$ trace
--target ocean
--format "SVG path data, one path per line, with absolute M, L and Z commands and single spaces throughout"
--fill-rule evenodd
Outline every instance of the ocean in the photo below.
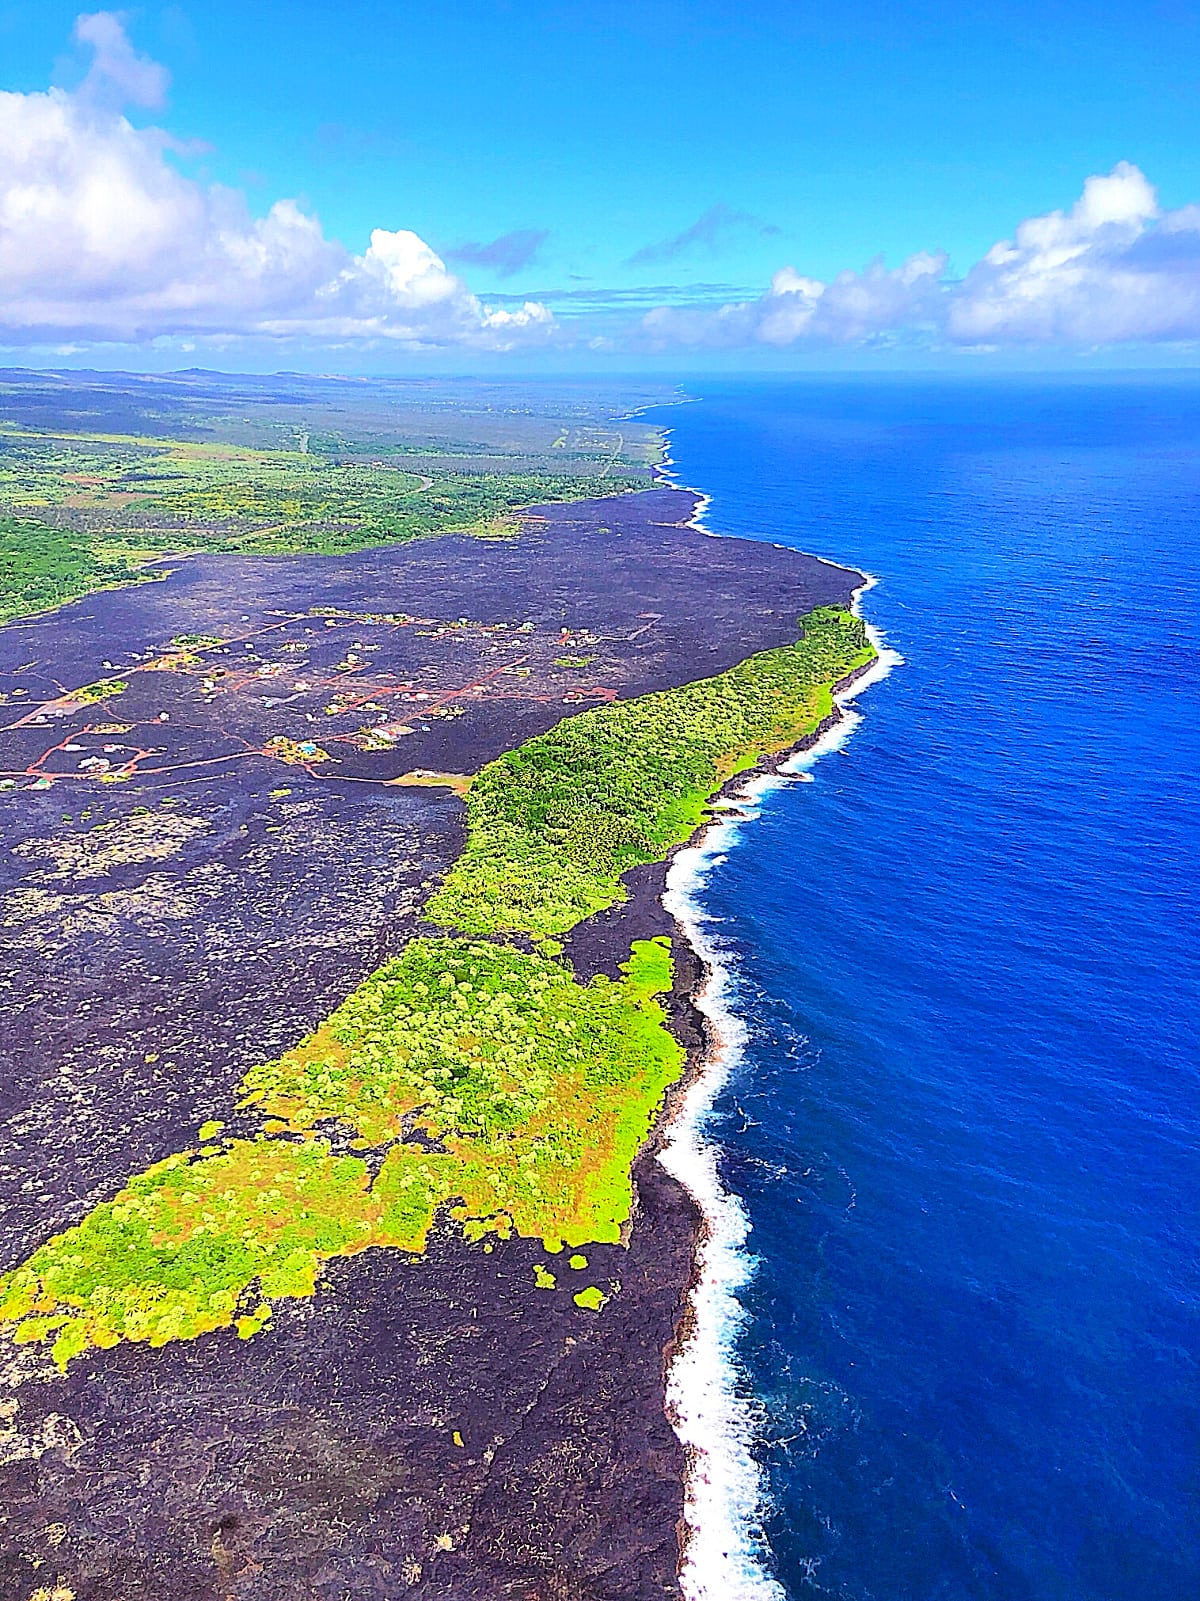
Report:
M 843 379 L 690 383 L 697 402 L 649 413 L 669 429 L 677 479 L 712 496 L 703 521 L 715 533 L 775 541 L 863 568 L 877 579 L 860 608 L 901 663 L 857 698 L 840 741 L 789 782 L 759 789 L 752 820 L 728 826 L 676 866 L 672 887 L 721 966 L 709 1003 L 728 1037 L 715 1104 L 694 1106 L 708 1149 L 674 1154 L 716 1209 L 719 1233 L 706 1265 L 697 1344 L 672 1375 L 683 1427 L 706 1454 L 688 1586 L 695 1597 L 836 1597 L 840 1601 L 1185 1601 L 1200 1595 L 1200 1069 L 1200 945 L 1195 778 L 1200 768 L 1200 383 L 1124 376 L 1091 381 Z

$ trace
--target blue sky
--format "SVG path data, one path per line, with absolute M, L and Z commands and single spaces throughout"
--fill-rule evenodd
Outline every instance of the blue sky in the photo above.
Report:
M 243 193 L 249 219 L 288 199 L 350 258 L 363 259 L 375 229 L 418 237 L 487 309 L 516 314 L 528 299 L 545 309 L 522 323 L 479 321 L 464 301 L 421 327 L 413 317 L 371 339 L 395 312 L 379 303 L 318 324 L 246 290 L 221 328 L 214 283 L 205 283 L 208 310 L 189 318 L 143 300 L 122 324 L 97 312 L 106 290 L 49 252 L 41 281 L 65 279 L 53 309 L 40 305 L 10 337 L 32 351 L 226 340 L 226 352 L 256 361 L 278 348 L 346 344 L 365 360 L 452 349 L 541 359 L 731 360 L 738 350 L 804 363 L 871 349 L 901 361 L 946 343 L 945 303 L 990 249 L 1024 222 L 1076 206 L 1087 178 L 1136 168 L 1140 180 L 1071 237 L 1091 273 L 1087 316 L 1056 279 L 1053 308 L 1035 322 L 1011 309 L 1029 282 L 1009 283 L 999 312 L 994 271 L 955 323 L 954 346 L 1045 360 L 1047 351 L 1148 348 L 1191 362 L 1200 327 L 1200 223 L 1187 208 L 1200 198 L 1200 6 L 1167 1 L 1134 10 L 1104 3 L 854 4 L 612 3 L 551 3 L 235 4 L 206 0 L 204 5 L 137 8 L 77 34 L 77 5 L 0 5 L 0 89 L 29 117 L 52 83 L 85 108 L 61 137 L 97 150 L 112 131 L 101 116 L 172 135 L 161 158 L 205 196 L 214 184 Z M 897 271 L 916 257 L 907 279 L 854 279 L 847 291 L 871 302 L 865 315 L 835 314 L 825 288 L 842 272 Z M 369 272 L 412 302 L 412 251 L 407 242 Z M 1136 298 L 1158 300 L 1158 314 L 1128 321 L 1113 312 L 1133 263 Z M 140 55 L 166 69 L 148 90 L 120 65 Z M 54 204 L 94 209 L 98 177 Z M 0 169 L 0 289 L 3 271 L 4 180 Z M 1096 312 L 1101 256 L 1109 300 Z M 106 80 L 93 66 L 106 49 L 114 65 Z M 112 203 L 140 212 L 118 182 Z M 1124 275 L 1115 287 L 1108 269 L 1118 248 Z M 294 236 L 276 248 L 294 260 Z

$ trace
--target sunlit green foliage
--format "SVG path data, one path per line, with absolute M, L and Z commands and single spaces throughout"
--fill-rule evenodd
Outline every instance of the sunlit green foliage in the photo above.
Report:
M 124 693 L 128 688 L 128 681 L 117 678 L 100 680 L 72 691 L 69 698 L 78 705 L 96 704 Z
M 421 1251 L 439 1208 L 449 1203 L 470 1238 L 514 1233 L 572 1244 L 617 1239 L 632 1207 L 631 1167 L 667 1088 L 680 1074 L 683 1059 L 656 998 L 672 983 L 667 941 L 636 942 L 620 983 L 601 977 L 583 986 L 559 963 L 484 942 L 417 940 L 364 984 L 309 1039 L 277 1061 L 249 1072 L 244 1085 L 250 1103 L 275 1116 L 265 1137 L 210 1145 L 161 1161 L 0 1280 L 0 1321 L 14 1324 L 17 1341 L 49 1340 L 60 1365 L 86 1348 L 137 1339 L 159 1344 L 233 1324 L 246 1339 L 266 1324 L 272 1298 L 311 1295 L 322 1262 L 376 1245 Z M 340 1125 L 387 1152 L 374 1183 L 361 1157 L 333 1154 L 329 1141 L 312 1133 L 316 1123 Z M 210 1119 L 199 1133 L 214 1142 L 220 1126 Z
M 310 1130 L 326 1119 L 338 1119 L 372 1146 L 403 1136 L 413 1116 L 431 1136 L 506 1140 L 530 1126 L 568 1077 L 586 1088 L 634 1079 L 646 1045 L 637 1008 L 630 1005 L 631 984 L 669 984 L 669 967 L 657 966 L 657 945 L 637 948 L 634 978 L 621 985 L 602 977 L 581 986 L 563 964 L 488 943 L 418 938 L 361 984 L 312 1035 L 276 1061 L 251 1069 L 243 1083 L 246 1101 L 297 1130 Z
M 61 1364 L 89 1346 L 107 1347 L 128 1339 L 160 1345 L 234 1323 L 240 1315 L 264 1322 L 262 1302 L 272 1296 L 311 1294 L 320 1261 L 377 1243 L 384 1207 L 370 1192 L 368 1167 L 357 1157 L 332 1157 L 326 1143 L 256 1140 L 171 1156 L 130 1181 L 114 1200 L 95 1207 L 80 1225 L 52 1238 L 18 1268 L 0 1279 L 0 1321 L 16 1322 L 17 1341 L 53 1340 L 53 1355 Z
M 33 520 L 0 517 L 0 624 L 23 615 L 51 609 L 99 589 L 137 581 L 134 564 L 117 554 L 97 552 L 94 540 L 70 530 L 53 529 Z
M 468 795 L 468 845 L 426 907 L 429 920 L 475 934 L 521 930 L 544 936 L 564 932 L 585 917 L 624 898 L 619 875 L 636 864 L 657 860 L 692 834 L 706 816 L 708 801 L 730 776 L 793 744 L 830 713 L 833 685 L 874 655 L 860 618 L 836 608 L 820 608 L 802 619 L 803 636 L 796 644 L 757 654 L 717 677 L 581 713 L 492 762 L 475 777 Z
M 225 641 L 223 636 L 205 633 L 189 632 L 177 635 L 170 641 L 173 645 L 186 649 L 207 649 L 223 645 Z
M 631 1203 L 629 1169 L 667 1086 L 681 1071 L 682 1057 L 654 997 L 671 987 L 671 960 L 665 941 L 636 942 L 621 983 L 601 976 L 582 986 L 562 963 L 484 942 L 420 938 L 368 979 L 310 1037 L 276 1061 L 251 1070 L 244 1079 L 245 1100 L 276 1120 L 269 1127 L 305 1133 L 334 1121 L 353 1129 L 364 1145 L 376 1146 L 418 1134 L 439 1149 L 395 1143 L 380 1179 L 385 1188 L 409 1182 L 413 1174 L 440 1196 L 460 1195 L 465 1219 L 495 1219 L 500 1230 L 575 1242 L 617 1238 Z

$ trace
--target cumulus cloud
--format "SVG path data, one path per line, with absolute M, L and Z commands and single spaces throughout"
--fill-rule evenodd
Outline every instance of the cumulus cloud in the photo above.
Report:
M 714 310 L 661 307 L 647 314 L 641 326 L 653 343 L 685 343 L 720 347 L 755 344 L 783 347 L 799 344 L 838 345 L 865 342 L 896 329 L 935 324 L 940 314 L 939 299 L 947 256 L 921 252 L 892 271 L 877 261 L 861 272 L 844 271 L 828 282 L 802 275 L 789 266 L 776 273 L 767 292 L 758 299 L 732 303 Z
M 491 269 L 503 278 L 511 276 L 535 260 L 549 236 L 549 230 L 522 229 L 512 231 L 486 243 L 467 241 L 445 251 L 447 260 Z
M 633 347 L 767 347 L 781 350 L 901 342 L 951 347 L 1012 346 L 1091 347 L 1125 343 L 1200 340 L 1200 204 L 1165 211 L 1142 171 L 1128 162 L 1087 180 L 1074 206 L 1024 220 L 956 280 L 943 252 L 922 250 L 893 269 L 880 261 L 824 279 L 782 266 L 761 295 L 719 286 L 549 292 L 538 300 L 497 293 L 485 304 L 423 239 L 406 229 L 376 228 L 361 255 L 325 235 L 318 219 L 292 199 L 281 199 L 257 215 L 239 191 L 197 181 L 177 165 L 186 148 L 161 128 L 137 126 L 128 111 L 161 109 L 170 83 L 166 69 L 133 47 L 120 13 L 99 11 L 79 16 L 73 36 L 90 61 L 77 88 L 0 94 L 0 343 L 66 346 L 102 341 L 273 339 L 340 345 L 379 344 L 505 350 L 605 336 Z M 713 249 L 736 229 L 777 230 L 722 203 L 686 228 L 635 253 L 630 262 L 643 266 Z M 547 236 L 543 230 L 524 229 L 447 251 L 447 259 L 511 276 L 535 260 Z
M 948 259 L 943 252 L 919 252 L 891 271 L 878 261 L 861 272 L 845 271 L 826 282 L 783 267 L 762 297 L 713 307 L 658 307 L 642 318 L 641 333 L 653 346 L 829 346 L 901 339 L 955 346 L 1040 345 L 1070 347 L 1200 339 L 1200 205 L 1164 212 L 1150 183 L 1136 166 L 1122 161 L 1108 174 L 1089 177 L 1075 206 L 1022 221 L 1012 238 L 997 242 L 959 281 L 947 277 Z
M 780 231 L 776 226 L 764 223 L 750 213 L 733 208 L 720 201 L 710 208 L 688 227 L 674 235 L 643 247 L 627 259 L 626 266 L 654 265 L 674 260 L 702 246 L 712 252 L 731 234 L 745 227 L 751 227 L 764 236 L 775 235 Z
M 240 192 L 194 181 L 167 159 L 178 144 L 160 129 L 134 127 L 116 103 L 156 106 L 166 92 L 166 73 L 131 47 L 119 15 L 102 11 L 79 18 L 75 37 L 94 52 L 91 67 L 78 90 L 0 94 L 0 335 L 10 343 L 60 343 L 65 339 L 143 341 L 162 336 L 304 337 L 323 342 L 391 341 L 414 346 L 457 344 L 493 350 L 552 339 L 557 328 L 551 312 L 535 302 L 493 310 L 483 304 L 424 241 L 408 230 L 375 229 L 361 257 L 325 236 L 318 220 L 289 198 L 276 201 L 264 216 L 253 216 Z
M 1160 210 L 1155 191 L 1137 167 L 1122 161 L 1109 175 L 1089 177 L 1079 200 L 1068 213 L 1060 210 L 1022 222 L 1012 239 L 995 244 L 950 295 L 946 331 L 952 340 L 967 343 L 1096 345 L 1136 341 L 1188 340 L 1200 337 L 1200 208 L 1193 206 L 1165 213 Z

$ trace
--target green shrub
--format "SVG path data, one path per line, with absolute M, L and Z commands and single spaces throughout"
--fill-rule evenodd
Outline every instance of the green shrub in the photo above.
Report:
M 518 1234 L 572 1244 L 618 1239 L 632 1207 L 631 1165 L 684 1058 L 655 999 L 672 981 L 666 941 L 636 942 L 620 982 L 601 977 L 581 986 L 561 963 L 487 943 L 419 939 L 357 989 L 307 1041 L 245 1077 L 247 1101 L 275 1117 L 265 1137 L 209 1144 L 156 1164 L 0 1280 L 0 1316 L 19 1341 L 49 1340 L 60 1365 L 87 1348 L 131 1340 L 159 1344 L 231 1325 L 246 1339 L 267 1324 L 272 1298 L 312 1295 L 323 1261 L 374 1246 L 421 1251 L 439 1208 L 449 1203 L 470 1237 Z M 315 1124 L 339 1125 L 387 1151 L 375 1181 L 362 1157 L 333 1154 L 329 1141 L 312 1133 Z
M 833 685 L 874 656 L 860 618 L 841 610 L 823 607 L 802 618 L 803 636 L 796 644 L 757 654 L 717 677 L 583 712 L 490 763 L 475 777 L 468 794 L 468 844 L 425 910 L 430 921 L 478 935 L 517 930 L 544 936 L 562 933 L 584 918 L 624 898 L 620 875 L 634 865 L 660 859 L 705 821 L 708 802 L 729 777 L 796 743 L 831 712 Z
M 55 608 L 96 590 L 137 581 L 138 576 L 130 562 L 119 555 L 100 554 L 91 539 L 73 532 L 49 527 L 30 519 L 0 518 L 0 625 L 19 616 Z

